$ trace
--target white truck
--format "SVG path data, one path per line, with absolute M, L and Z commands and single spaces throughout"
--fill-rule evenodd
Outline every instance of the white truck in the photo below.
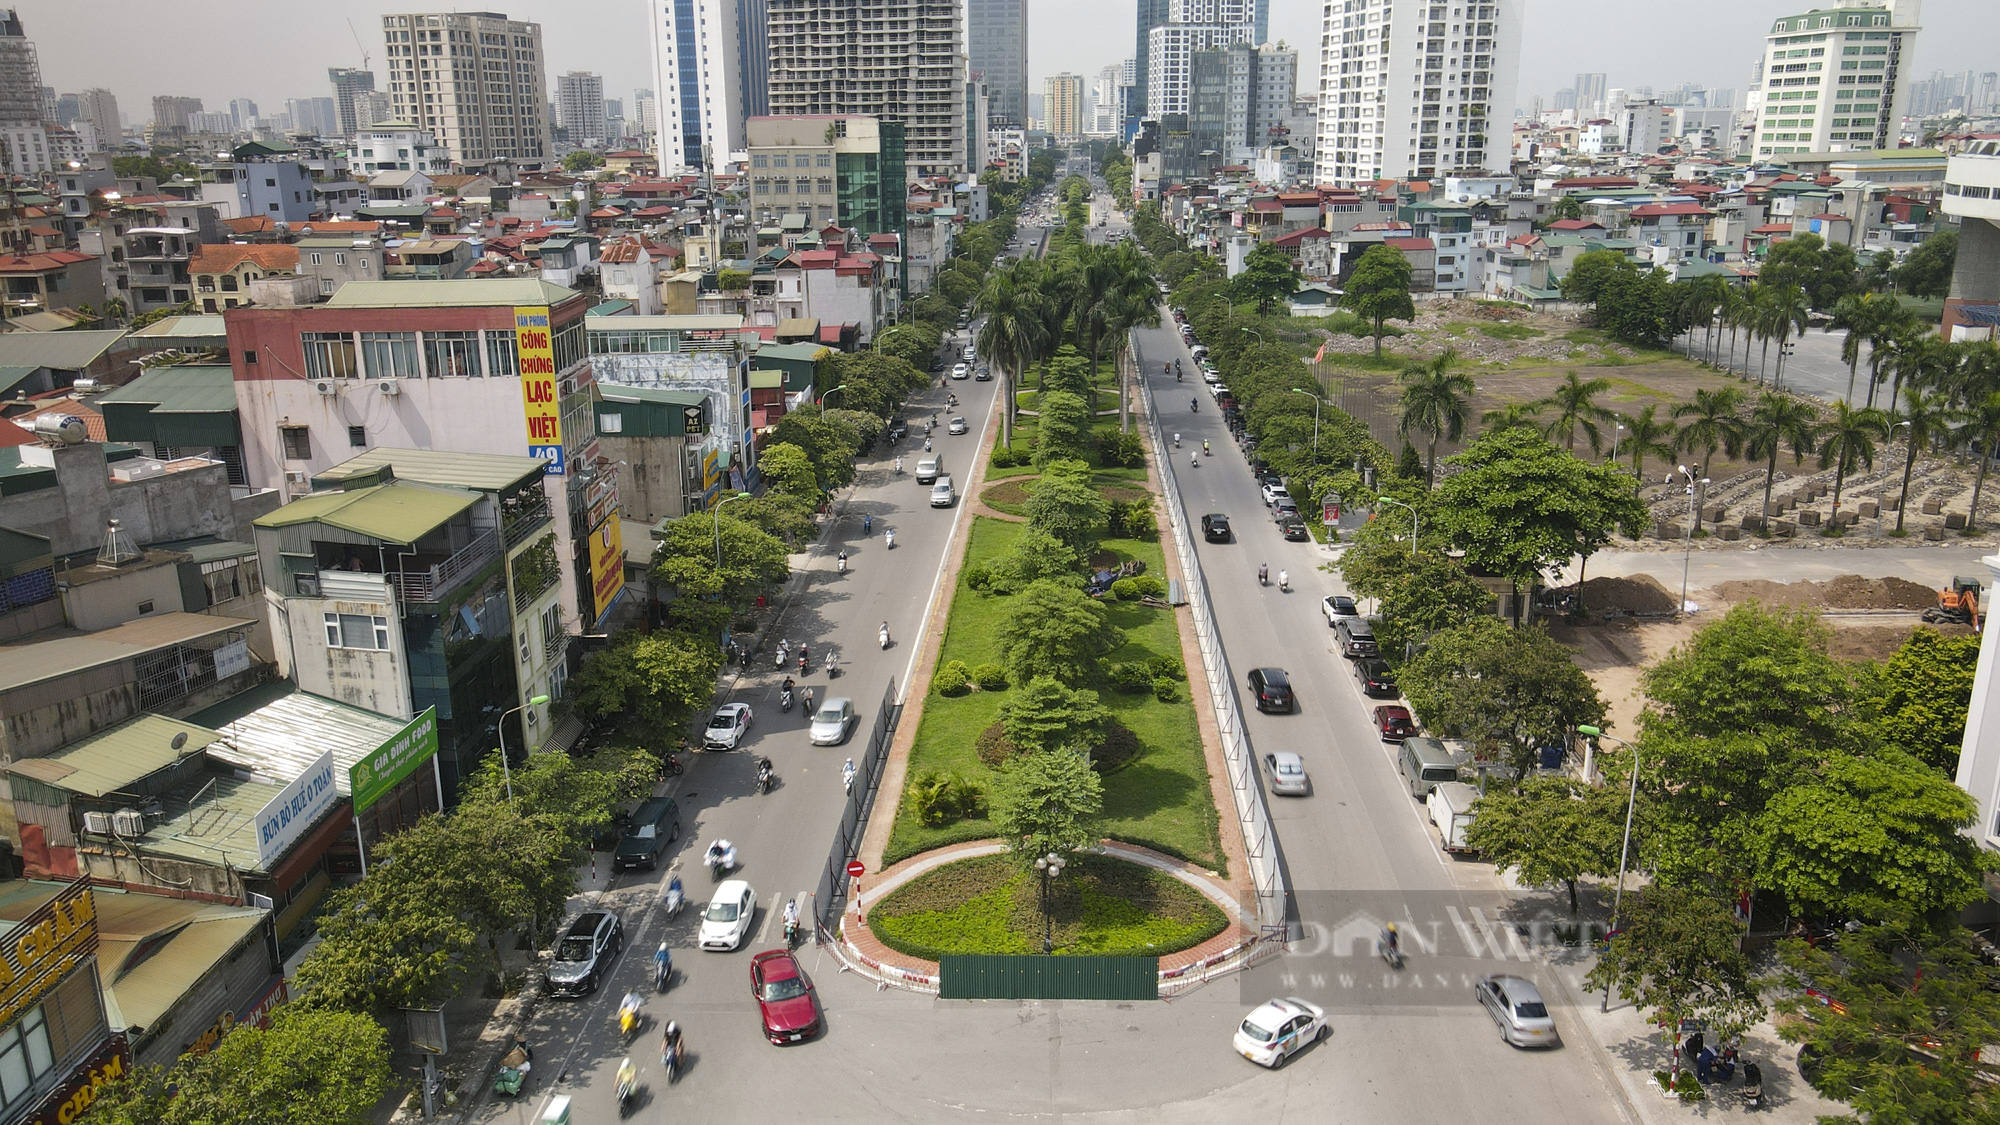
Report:
M 1467 846 L 1466 834 L 1474 819 L 1472 807 L 1481 794 L 1474 786 L 1463 782 L 1442 782 L 1434 787 L 1427 801 L 1430 819 L 1439 833 L 1443 851 L 1454 854 L 1470 853 L 1476 850 Z

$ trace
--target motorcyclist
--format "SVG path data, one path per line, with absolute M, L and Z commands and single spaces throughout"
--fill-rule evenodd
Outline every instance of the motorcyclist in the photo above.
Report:
M 667 887 L 667 900 L 671 907 L 677 908 L 679 904 L 685 901 L 685 894 L 681 878 L 676 871 L 671 877 Z
M 1381 943 L 1385 952 L 1393 958 L 1400 956 L 1399 943 L 1399 933 L 1395 923 L 1391 922 L 1385 925 L 1381 933 Z
M 637 1072 L 636 1068 L 629 1056 L 622 1060 L 617 1072 L 616 1083 L 616 1092 L 621 1103 L 631 1096 L 636 1087 Z
M 726 869 L 735 867 L 735 848 L 728 840 L 719 838 L 710 845 L 705 858 L 707 863 L 712 866 L 719 866 Z
M 671 954 L 667 942 L 663 940 L 659 945 L 654 956 L 656 982 L 663 984 L 671 976 L 672 970 Z
M 848 554 L 846 550 L 842 549 L 837 556 L 837 569 L 843 573 L 847 570 Z
M 872 534 L 872 514 L 864 514 L 863 524 L 864 528 L 864 534 Z M 845 553 L 844 550 L 842 553 L 844 558 Z M 900 457 L 898 461 L 900 465 Z
M 1177 449 L 1181 447 L 1181 437 L 1180 433 L 1176 432 L 1173 437 L 1175 448 Z
M 1198 398 L 1191 398 L 1190 402 L 1191 412 L 1198 412 Z
M 1199 454 L 1191 451 L 1191 467 L 1199 467 Z
M 928 436 L 926 436 L 924 444 L 924 452 L 932 452 L 932 439 Z
M 1210 444 L 1207 438 L 1202 441 L 1202 450 L 1204 454 L 1210 453 Z
M 794 691 L 796 686 L 795 682 L 791 676 L 787 675 L 781 685 L 781 693 L 789 694 Z
M 856 772 L 856 768 L 851 757 L 845 760 L 842 770 L 844 791 L 851 791 L 851 786 Z
M 683 1056 L 684 1048 L 684 1037 L 676 1021 L 669 1020 L 663 1032 L 662 1047 L 662 1060 L 664 1066 L 670 1062 L 677 1064 Z
M 903 472 L 902 458 L 899 454 L 895 459 L 894 464 L 894 472 L 899 475 Z
M 1289 584 L 1288 571 L 1282 569 L 1279 573 L 1279 584 L 1282 589 L 1288 589 Z
M 1258 578 L 1261 585 L 1268 584 L 1268 579 L 1269 573 L 1267 564 L 1260 564 L 1258 571 Z
M 767 757 L 760 757 L 757 762 L 757 778 L 760 786 L 768 789 L 770 781 L 773 775 L 773 765 Z
M 783 923 L 788 939 L 795 934 L 799 919 L 798 906 L 796 900 L 788 900 L 783 911 Z

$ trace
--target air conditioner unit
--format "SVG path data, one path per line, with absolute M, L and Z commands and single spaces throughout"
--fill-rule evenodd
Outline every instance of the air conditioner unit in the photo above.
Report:
M 336 396 L 338 392 L 338 384 L 336 380 L 330 379 L 316 379 L 314 383 L 314 390 L 320 395 L 330 397 Z
M 111 831 L 111 820 L 109 814 L 101 811 L 86 811 L 83 816 L 85 833 L 101 835 L 109 835 Z
M 136 809 L 126 808 L 113 812 L 110 818 L 113 832 L 119 836 L 130 837 L 144 836 L 146 829 L 145 817 Z
M 286 484 L 303 488 L 309 484 L 309 474 L 303 470 L 289 470 L 285 472 Z
M 377 383 L 381 394 L 385 396 L 395 396 L 400 395 L 400 383 L 398 379 L 383 379 Z

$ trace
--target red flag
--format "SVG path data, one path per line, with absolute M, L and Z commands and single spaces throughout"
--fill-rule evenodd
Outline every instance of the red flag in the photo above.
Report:
M 1312 361 L 1315 365 L 1323 362 L 1328 346 L 1328 342 L 1323 342 L 1316 353 Z

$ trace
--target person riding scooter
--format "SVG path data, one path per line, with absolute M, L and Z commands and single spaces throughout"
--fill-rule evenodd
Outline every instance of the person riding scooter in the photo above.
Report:
M 1260 564 L 1258 568 L 1258 579 L 1261 585 L 1269 585 L 1269 577 L 1268 566 L 1264 564 Z
M 792 705 L 794 699 L 795 681 L 788 675 L 781 685 L 781 711 L 788 711 Z
M 1395 923 L 1389 922 L 1382 930 L 1379 941 L 1381 955 L 1393 966 L 1400 967 L 1401 955 L 1399 944 L 1399 934 Z
M 845 573 L 848 565 L 848 553 L 843 549 L 837 553 L 837 571 L 840 573 Z
M 713 879 L 719 880 L 723 875 L 736 867 L 736 852 L 734 846 L 725 839 L 718 839 L 709 846 L 704 857 L 704 863 L 711 868 Z
M 656 991 L 662 992 L 666 990 L 671 979 L 673 970 L 671 955 L 667 942 L 663 940 L 659 945 L 654 956 L 655 980 Z
M 795 945 L 799 922 L 798 906 L 796 900 L 788 900 L 784 908 L 783 919 L 785 940 L 788 948 Z
M 1288 592 L 1289 586 L 1288 571 L 1282 569 L 1279 573 L 1279 584 L 1281 591 Z
M 757 762 L 756 772 L 757 784 L 761 792 L 768 793 L 771 788 L 774 778 L 773 765 L 768 758 L 760 757 Z
M 615 1086 L 616 1096 L 620 1112 L 624 1113 L 637 1088 L 637 1070 L 629 1056 L 622 1060 L 617 1071 Z
M 631 990 L 623 997 L 617 1012 L 617 1020 L 622 1034 L 629 1040 L 640 1027 L 642 1014 L 643 998 L 636 990 Z
M 685 901 L 685 893 L 680 877 L 676 871 L 671 877 L 666 889 L 664 908 L 669 919 L 676 918 Z
M 669 1082 L 673 1082 L 684 1058 L 685 1045 L 682 1032 L 677 1023 L 671 1020 L 666 1023 L 662 1041 L 662 1066 Z

